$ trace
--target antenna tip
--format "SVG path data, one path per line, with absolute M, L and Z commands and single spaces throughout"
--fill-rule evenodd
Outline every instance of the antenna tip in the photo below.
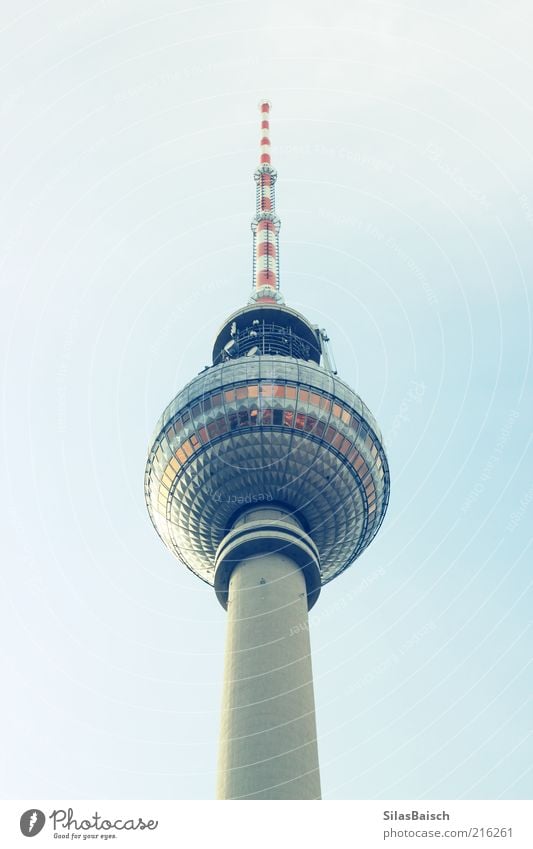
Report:
M 271 103 L 270 101 L 266 99 L 262 99 L 259 103 L 259 110 L 262 112 L 269 112 L 271 108 Z

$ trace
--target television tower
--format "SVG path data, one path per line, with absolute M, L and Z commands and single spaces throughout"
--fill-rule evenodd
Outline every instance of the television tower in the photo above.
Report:
M 145 494 L 150 517 L 163 542 L 179 560 L 213 588 L 228 615 L 217 797 L 224 799 L 320 799 L 320 785 L 308 620 L 308 611 L 317 601 L 322 586 L 341 574 L 368 546 L 381 525 L 389 499 L 389 471 L 379 428 L 368 408 L 332 367 L 326 332 L 286 305 L 279 289 L 279 222 L 275 206 L 276 171 L 271 164 L 269 129 L 270 103 L 261 102 L 260 163 L 255 172 L 257 210 L 253 220 L 253 288 L 249 303 L 226 318 L 215 339 L 211 365 L 190 381 L 165 410 L 157 425 L 146 467 Z

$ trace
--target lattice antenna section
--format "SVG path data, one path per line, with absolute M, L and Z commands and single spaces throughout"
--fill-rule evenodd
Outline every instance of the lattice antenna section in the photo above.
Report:
M 254 174 L 256 185 L 256 213 L 251 224 L 253 235 L 253 289 L 251 301 L 263 303 L 279 303 L 283 302 L 279 289 L 279 237 L 280 221 L 275 212 L 275 185 L 278 174 L 271 164 L 270 141 L 270 127 L 269 116 L 271 107 L 269 101 L 262 101 L 260 105 L 261 119 L 260 162 Z

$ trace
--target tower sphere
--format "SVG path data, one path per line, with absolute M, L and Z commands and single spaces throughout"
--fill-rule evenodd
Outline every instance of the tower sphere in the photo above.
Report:
M 376 535 L 387 507 L 389 487 L 388 467 L 376 420 L 361 399 L 346 383 L 310 359 L 268 352 L 222 361 L 193 379 L 172 401 L 158 422 L 146 470 L 146 497 L 151 518 L 164 543 L 188 568 L 212 585 L 217 549 L 243 507 L 252 505 L 283 504 L 305 527 L 318 550 L 322 584 L 334 578 L 356 559 Z M 239 336 L 248 341 L 253 326 L 248 316 L 261 314 L 264 308 L 258 307 L 242 321 Z M 291 338 L 294 347 L 305 342 Z
M 145 496 L 151 520 L 164 543 L 179 560 L 206 582 L 216 586 L 218 597 L 224 605 L 227 577 L 215 578 L 218 551 L 240 513 L 254 506 L 280 506 L 297 520 L 317 548 L 320 585 L 329 582 L 355 561 L 374 538 L 384 518 L 389 498 L 389 472 L 381 434 L 374 417 L 359 396 L 331 369 L 324 332 L 285 304 L 279 290 L 278 237 L 280 223 L 275 211 L 274 187 L 277 175 L 270 162 L 269 103 L 263 100 L 260 165 L 256 171 L 256 214 L 251 224 L 254 237 L 254 285 L 249 304 L 230 315 L 215 338 L 212 365 L 191 380 L 167 407 L 156 426 L 145 471 Z M 317 586 L 308 587 L 310 605 L 317 599 Z
M 361 554 L 377 533 L 389 502 L 389 473 L 381 435 L 375 419 L 360 397 L 322 362 L 324 335 L 296 311 L 274 303 L 254 303 L 231 315 L 218 334 L 213 351 L 213 365 L 191 380 L 167 407 L 157 424 L 146 468 L 145 489 L 148 510 L 159 535 L 176 557 L 203 580 L 214 585 L 217 550 L 240 513 L 249 506 L 281 505 L 305 527 L 318 551 L 321 584 L 335 578 Z M 311 604 L 318 597 L 314 586 Z M 218 596 L 224 604 L 223 587 Z

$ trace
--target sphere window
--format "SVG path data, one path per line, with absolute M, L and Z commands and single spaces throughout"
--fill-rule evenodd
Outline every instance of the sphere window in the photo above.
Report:
M 350 451 L 350 452 L 347 459 L 352 465 L 356 459 L 360 456 L 359 453 L 355 447 Z
M 336 434 L 332 442 L 333 447 L 339 449 L 341 444 L 343 440 L 343 435 L 340 433 L 336 433 Z
M 327 429 L 326 433 L 326 437 L 325 437 L 327 442 L 331 443 L 335 437 L 336 431 L 333 427 L 329 426 Z
M 225 417 L 221 416 L 222 417 L 217 418 L 215 422 L 217 432 L 220 436 L 228 431 L 228 425 Z
M 340 448 L 341 453 L 347 456 L 351 447 L 352 443 L 347 439 L 345 438 Z

